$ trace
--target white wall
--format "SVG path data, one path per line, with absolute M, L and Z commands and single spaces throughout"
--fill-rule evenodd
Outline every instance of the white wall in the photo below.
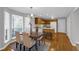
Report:
M 4 25 L 3 14 L 3 8 L 0 7 L 0 49 L 4 44 L 3 45 L 4 42 Z
M 67 33 L 73 45 L 75 45 L 78 41 L 79 43 L 79 10 L 77 10 L 77 11 L 72 13 L 67 19 Z
M 58 32 L 62 32 L 66 33 L 66 18 L 60 18 L 62 19 L 58 19 Z

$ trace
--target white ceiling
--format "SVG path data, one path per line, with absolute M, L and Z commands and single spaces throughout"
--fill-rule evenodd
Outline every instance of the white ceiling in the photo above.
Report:
M 27 7 L 9 7 L 9 8 L 20 12 L 24 13 L 28 14 L 27 13 L 31 14 L 32 13 L 37 16 L 44 17 L 44 18 L 57 17 L 57 18 L 60 17 L 66 17 L 76 8 L 72 7 L 31 7 L 33 8 Z

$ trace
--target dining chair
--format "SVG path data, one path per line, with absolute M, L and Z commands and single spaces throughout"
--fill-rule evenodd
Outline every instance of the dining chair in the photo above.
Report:
M 16 32 L 16 50 L 18 46 L 20 46 L 20 50 L 21 50 L 21 46 L 22 46 L 20 34 L 19 32 Z
M 25 32 L 23 32 L 23 43 L 24 47 L 23 48 L 25 52 L 25 48 L 28 48 L 30 52 L 32 48 L 36 45 L 36 41 L 30 38 L 28 34 Z

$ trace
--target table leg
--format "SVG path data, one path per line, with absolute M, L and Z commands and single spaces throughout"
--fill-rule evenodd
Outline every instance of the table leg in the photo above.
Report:
M 35 47 L 38 52 L 37 40 L 36 39 L 36 43 Z
M 40 45 L 40 39 L 39 41 L 39 47 Z
M 23 46 L 23 51 L 25 51 L 25 46 Z

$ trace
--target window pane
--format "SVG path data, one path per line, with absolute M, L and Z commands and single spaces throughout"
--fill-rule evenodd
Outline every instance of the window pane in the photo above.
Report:
M 31 33 L 30 32 L 30 24 L 31 26 L 30 21 L 30 17 L 25 17 L 25 26 L 24 24 L 25 30 L 24 28 L 25 32 Z
M 16 35 L 14 34 L 17 32 L 23 32 L 23 17 L 21 16 L 16 15 L 12 15 L 12 24 L 13 22 L 12 27 L 12 37 Z
M 8 12 L 4 12 L 4 39 L 5 43 L 9 41 L 10 39 L 10 14 Z

